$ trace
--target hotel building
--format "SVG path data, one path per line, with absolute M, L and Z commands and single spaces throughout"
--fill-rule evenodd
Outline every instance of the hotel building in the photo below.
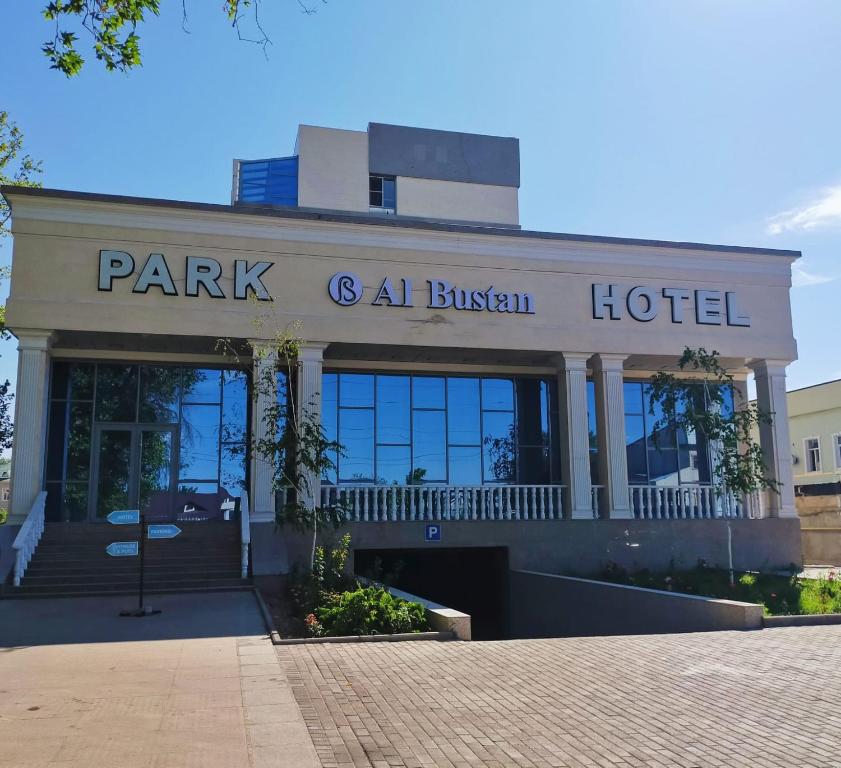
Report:
M 19 345 L 9 523 L 0 529 L 0 564 L 23 589 L 34 577 L 28 562 L 39 563 L 45 592 L 52 585 L 49 556 L 83 536 L 121 538 L 103 519 L 114 509 L 139 508 L 152 518 L 233 541 L 242 562 L 233 577 L 284 573 L 307 547 L 299 535 L 276 527 L 271 467 L 251 452 L 272 399 L 253 397 L 253 379 L 275 360 L 263 353 L 277 329 L 295 324 L 304 340 L 291 381 L 279 376 L 279 388 L 319 414 L 327 434 L 346 449 L 314 491 L 324 503 L 343 502 L 357 556 L 389 551 L 494 549 L 519 568 L 586 573 L 615 561 L 631 566 L 723 562 L 729 526 L 737 567 L 776 567 L 800 560 L 800 531 L 795 509 L 785 390 L 786 366 L 797 357 L 788 297 L 796 251 L 529 231 L 519 226 L 520 161 L 518 139 L 374 124 L 361 131 L 302 126 L 290 157 L 235 161 L 230 205 L 7 186 L 1 192 L 11 206 L 14 249 L 7 322 Z M 715 490 L 711 480 L 711 451 L 700 435 L 675 434 L 654 444 L 646 383 L 654 371 L 674 368 L 685 347 L 715 349 L 740 386 L 753 371 L 760 405 L 776 417 L 759 434 L 769 474 L 781 491 L 749 501 Z M 219 349 L 223 337 L 243 351 L 234 358 Z M 205 584 L 195 572 L 184 583 Z

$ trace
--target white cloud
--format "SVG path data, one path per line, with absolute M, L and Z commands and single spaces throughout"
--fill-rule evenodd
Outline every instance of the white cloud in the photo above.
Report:
M 821 228 L 841 227 L 841 186 L 833 186 L 823 190 L 809 202 L 801 206 L 784 211 L 772 217 L 768 221 L 767 232 L 772 235 L 778 235 L 788 231 L 808 231 Z
M 834 277 L 812 273 L 805 270 L 800 266 L 795 264 L 792 268 L 792 287 L 805 287 L 823 284 L 834 281 Z

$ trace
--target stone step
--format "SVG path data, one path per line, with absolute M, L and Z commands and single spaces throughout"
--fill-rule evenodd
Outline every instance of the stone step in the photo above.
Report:
M 8 589 L 2 596 L 3 599 L 40 599 L 66 597 L 98 597 L 126 595 L 136 598 L 137 590 L 136 585 L 133 589 L 99 590 L 95 588 L 67 589 L 58 588 L 53 591 L 43 591 L 31 592 L 22 587 Z M 197 587 L 178 586 L 148 589 L 144 593 L 150 595 L 173 593 L 193 593 L 239 591 L 249 591 L 253 589 L 252 585 L 248 582 L 239 580 L 239 584 Z M 127 609 L 133 606 L 129 603 Z
M 44 562 L 33 560 L 26 570 L 26 576 L 44 574 L 67 574 L 101 572 L 113 573 L 120 572 L 136 572 L 139 567 L 139 558 L 114 558 L 109 561 L 101 560 L 60 561 Z M 197 558 L 181 560 L 166 560 L 146 558 L 144 567 L 151 572 L 165 572 L 200 571 L 212 568 L 238 569 L 241 561 L 239 557 L 228 557 L 219 559 Z
M 129 594 L 136 593 L 138 588 L 137 579 L 117 582 L 102 582 L 91 580 L 79 583 L 67 584 L 57 580 L 47 583 L 29 584 L 24 581 L 21 586 L 10 590 L 10 594 L 22 595 L 67 594 Z M 200 589 L 217 589 L 244 586 L 243 580 L 238 577 L 227 576 L 215 578 L 200 578 L 185 580 L 165 580 L 149 582 L 145 585 L 149 592 L 162 591 L 169 591 L 173 592 Z
M 104 572 L 54 573 L 31 574 L 27 571 L 22 582 L 23 586 L 35 586 L 45 584 L 78 584 L 92 582 L 107 584 L 113 582 L 137 582 L 139 575 L 139 568 L 134 571 Z M 199 570 L 175 572 L 166 570 L 152 571 L 145 569 L 143 578 L 149 583 L 165 582 L 170 583 L 200 579 L 229 578 L 239 578 L 239 568 L 208 568 L 203 570 Z

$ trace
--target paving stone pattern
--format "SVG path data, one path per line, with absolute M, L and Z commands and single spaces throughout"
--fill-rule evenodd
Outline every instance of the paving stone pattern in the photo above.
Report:
M 218 635 L 228 630 L 263 629 L 254 598 L 248 593 L 220 594 L 160 597 L 164 614 L 140 619 L 116 617 L 123 600 L 111 598 L 29 601 L 0 601 L 0 768 L 316 768 L 319 763 L 307 729 L 269 639 L 264 634 L 123 641 L 124 633 L 157 638 L 207 629 L 215 620 Z M 61 637 L 61 644 L 25 646 L 2 641 L 31 634 L 35 617 L 41 620 L 42 642 Z M 89 642 L 90 637 L 122 639 L 109 642 Z M 23 621 L 25 626 L 17 629 L 4 621 Z
M 418 642 L 317 645 L 280 647 L 276 650 L 324 766 L 424 767 L 429 766 L 567 766 L 671 768 L 841 768 L 841 627 L 806 627 L 747 632 L 463 643 Z

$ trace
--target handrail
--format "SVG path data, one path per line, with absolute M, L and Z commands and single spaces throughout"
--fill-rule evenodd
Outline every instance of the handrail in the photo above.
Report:
M 385 485 L 363 484 L 321 485 L 321 503 L 323 507 L 339 507 L 350 522 L 372 522 L 434 520 L 559 520 L 564 517 L 563 494 L 565 486 L 557 484 L 511 485 L 450 485 L 431 483 L 419 485 Z
M 633 484 L 628 486 L 630 507 L 635 517 L 641 519 L 707 519 L 748 517 L 749 509 L 743 500 L 728 492 L 721 493 L 711 484 L 695 483 L 673 486 Z
M 45 525 L 45 507 L 47 495 L 47 491 L 42 491 L 37 496 L 12 545 L 16 553 L 14 571 L 14 586 L 19 586 L 29 563 L 44 531 Z
M 241 578 L 245 579 L 248 577 L 249 561 L 250 531 L 250 516 L 248 498 L 247 492 L 243 490 L 240 499 L 240 524 L 241 546 Z

